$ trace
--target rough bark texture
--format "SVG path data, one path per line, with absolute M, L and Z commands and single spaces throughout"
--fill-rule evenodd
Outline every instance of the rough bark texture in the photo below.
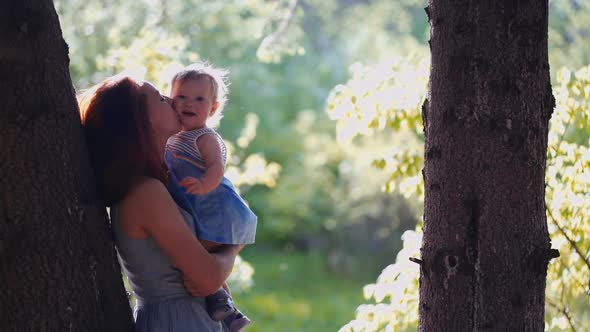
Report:
M 57 15 L 50 0 L 16 0 L 0 2 L 0 186 L 0 331 L 132 331 L 132 321 L 107 223 L 106 212 L 97 202 L 75 100 L 75 96 L 68 70 L 67 46 L 62 37 Z
M 531 1 L 527 0 L 431 0 L 426 10 L 431 27 L 431 48 L 432 58 L 428 98 L 423 108 L 425 135 L 425 190 L 424 232 L 420 281 L 420 331 L 544 331 L 544 297 L 547 261 L 557 253 L 551 250 L 546 221 L 544 197 L 544 185 L 548 124 L 554 104 L 550 83 L 547 44 L 548 0 Z

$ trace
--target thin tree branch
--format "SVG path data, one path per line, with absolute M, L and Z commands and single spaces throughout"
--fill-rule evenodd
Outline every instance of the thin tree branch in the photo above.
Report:
M 570 316 L 566 307 L 562 308 L 552 302 L 548 299 L 545 300 L 545 301 L 548 305 L 552 307 L 560 313 L 564 315 L 566 318 L 569 324 L 572 331 L 572 332 L 576 332 L 577 331 Z
M 590 262 L 581 251 L 575 242 L 568 235 L 562 227 L 558 224 L 556 220 L 553 216 L 551 210 L 552 209 L 546 209 L 551 220 L 553 224 L 557 227 L 561 234 L 565 237 L 572 247 L 581 258 L 589 269 L 590 269 Z
M 586 287 L 586 285 L 578 279 L 572 276 L 573 274 L 569 266 L 566 265 L 562 268 L 565 268 L 563 269 L 571 274 L 566 277 L 565 275 L 562 275 L 561 279 L 564 284 L 566 283 L 565 279 L 569 280 L 572 280 L 576 285 L 582 288 Z
M 261 43 L 260 47 L 266 47 L 271 44 L 277 39 L 278 39 L 280 35 L 284 33 L 284 32 L 290 24 L 294 16 L 298 1 L 296 0 L 289 0 L 287 6 L 288 10 L 285 16 L 282 17 L 278 26 L 275 31 L 270 33 L 265 37 Z M 279 11 L 279 8 L 275 9 L 275 13 Z

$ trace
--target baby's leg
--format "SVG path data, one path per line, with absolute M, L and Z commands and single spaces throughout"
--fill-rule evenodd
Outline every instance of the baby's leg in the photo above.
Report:
M 226 326 L 229 328 L 230 332 L 238 332 L 242 330 L 251 323 L 251 320 L 238 309 L 236 308 L 230 295 L 224 288 L 220 288 L 217 292 L 206 297 L 206 305 L 207 311 L 212 320 L 219 321 L 223 320 Z
M 212 320 L 219 321 L 224 320 L 226 325 L 230 328 L 230 332 L 239 331 L 246 326 L 250 324 L 250 320 L 239 311 L 235 306 L 230 294 L 222 287 L 216 292 L 206 297 L 206 303 L 207 311 Z M 213 253 L 220 250 L 225 247 L 235 245 L 222 244 L 206 240 L 200 240 L 201 243 L 208 252 Z M 243 245 L 242 245 L 238 245 L 240 250 Z
M 206 297 L 206 305 L 207 311 L 209 315 L 212 319 L 216 321 L 220 321 L 226 318 L 233 313 L 236 309 L 234 305 L 233 301 L 230 295 L 226 292 L 224 288 L 220 288 L 218 291 Z

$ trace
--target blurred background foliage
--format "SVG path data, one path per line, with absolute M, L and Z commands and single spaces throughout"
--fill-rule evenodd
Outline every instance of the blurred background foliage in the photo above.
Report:
M 428 26 L 424 12 L 426 0 L 255 0 L 233 1 L 170 0 L 55 0 L 65 40 L 70 48 L 70 69 L 77 92 L 109 76 L 124 71 L 151 81 L 167 94 L 170 76 L 182 66 L 203 59 L 230 70 L 230 97 L 220 129 L 232 152 L 227 171 L 259 217 L 257 244 L 245 249 L 231 281 L 238 305 L 255 321 L 251 331 L 415 331 L 417 320 L 417 266 L 407 259 L 419 256 L 422 189 L 423 138 L 420 110 L 425 94 L 429 67 Z M 589 99 L 590 29 L 590 2 L 577 0 L 550 0 L 549 54 L 554 91 L 558 104 L 551 122 L 547 174 L 548 222 L 554 247 L 560 250 L 561 256 L 550 264 L 547 284 L 547 330 L 590 330 L 590 228 L 589 213 Z

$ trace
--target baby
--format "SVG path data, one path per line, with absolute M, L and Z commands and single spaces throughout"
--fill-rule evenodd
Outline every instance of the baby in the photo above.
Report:
M 227 94 L 226 71 L 212 67 L 203 63 L 196 63 L 189 66 L 175 75 L 171 83 L 171 96 L 174 108 L 181 118 L 182 131 L 170 138 L 166 146 L 165 161 L 170 173 L 170 180 L 186 189 L 186 197 L 191 207 L 196 227 L 196 235 L 207 250 L 212 252 L 224 245 L 242 245 L 254 243 L 257 220 L 256 216 L 236 191 L 233 185 L 223 174 L 227 158 L 227 149 L 221 136 L 210 126 L 210 121 L 220 118 Z M 211 318 L 217 321 L 224 320 L 232 332 L 239 331 L 250 323 L 249 319 L 236 309 L 229 294 L 222 288 L 217 292 L 206 297 L 207 310 Z

